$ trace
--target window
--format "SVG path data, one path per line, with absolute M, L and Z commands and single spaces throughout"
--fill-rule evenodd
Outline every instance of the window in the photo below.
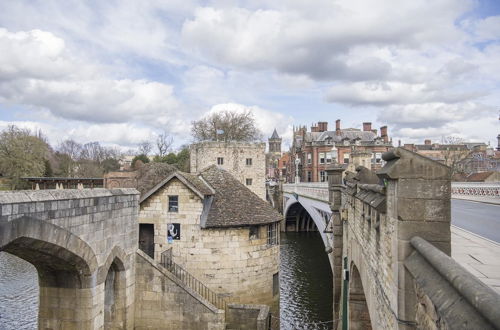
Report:
M 267 229 L 268 233 L 267 242 L 268 245 L 277 245 L 278 243 L 278 231 L 277 229 L 278 223 L 271 223 L 273 224 L 269 224 Z
M 320 164 L 324 164 L 325 162 L 325 154 L 324 152 L 320 152 L 319 154 Z
M 331 163 L 332 161 L 332 152 L 327 152 L 326 155 L 326 161 L 327 163 Z
M 249 239 L 251 240 L 258 239 L 259 237 L 259 226 L 251 226 L 249 229 Z
M 251 166 L 252 164 L 252 158 L 246 158 L 246 164 L 247 166 Z
M 252 185 L 252 179 L 251 178 L 247 178 L 246 181 L 246 185 L 248 186 Z
M 312 173 L 311 171 L 307 171 L 307 182 L 312 182 Z
M 222 157 L 217 157 L 217 164 L 219 165 L 223 165 L 224 161 L 224 158 Z
M 178 212 L 178 196 L 176 195 L 172 195 L 174 196 L 168 196 L 168 211 L 171 212 Z
M 307 153 L 307 164 L 311 164 L 312 162 L 312 153 Z
M 381 163 L 382 159 L 382 153 L 375 153 L 375 162 L 377 163 Z
M 279 294 L 279 272 L 274 274 L 273 275 L 273 296 L 275 296 Z
M 344 153 L 343 157 L 344 159 L 344 164 L 348 164 L 349 163 L 349 159 L 350 157 L 349 153 Z
M 327 180 L 327 176 L 326 171 L 320 171 L 320 181 L 322 182 L 326 182 Z

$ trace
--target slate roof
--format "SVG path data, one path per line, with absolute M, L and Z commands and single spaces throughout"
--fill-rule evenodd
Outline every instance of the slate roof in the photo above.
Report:
M 173 178 L 177 178 L 187 186 L 203 200 L 203 211 L 201 217 L 201 224 L 202 228 L 238 227 L 246 226 L 268 224 L 280 221 L 282 217 L 270 204 L 263 200 L 241 183 L 228 172 L 214 165 L 203 170 L 198 174 L 185 173 L 177 170 L 170 173 L 165 177 L 151 189 L 141 195 L 140 203 L 145 201 Z
M 340 129 L 340 135 L 336 135 L 336 131 L 312 132 L 306 132 L 305 140 L 308 142 L 317 141 L 325 141 L 328 137 L 334 142 L 338 143 L 344 139 L 354 140 L 355 139 L 359 139 L 362 141 L 372 141 L 376 139 L 377 135 L 371 131 L 362 131 L 355 129 Z
M 233 227 L 268 224 L 280 221 L 282 217 L 270 204 L 263 200 L 241 183 L 229 173 L 223 169 L 219 168 L 215 165 L 213 165 L 200 172 L 201 177 L 215 190 L 215 194 L 211 203 L 204 226 L 205 228 L 228 227 Z
M 273 133 L 270 139 L 278 139 L 280 138 L 275 128 L 273 132 Z

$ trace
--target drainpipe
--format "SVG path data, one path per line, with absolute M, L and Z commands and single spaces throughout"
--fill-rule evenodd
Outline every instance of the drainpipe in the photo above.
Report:
M 348 297 L 347 299 L 348 294 L 349 276 L 347 257 L 344 257 L 343 281 L 342 305 L 342 330 L 348 330 Z

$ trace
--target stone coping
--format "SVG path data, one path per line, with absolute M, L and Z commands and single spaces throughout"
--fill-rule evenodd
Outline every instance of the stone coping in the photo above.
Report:
M 130 195 L 139 195 L 139 192 L 133 188 L 118 188 L 114 189 L 96 188 L 91 189 L 66 189 L 58 190 L 54 189 L 48 190 L 24 190 L 4 191 L 0 192 L 0 204 L 21 203 L 37 202 L 61 200 L 80 199 L 102 197 L 106 197 Z
M 445 279 L 484 317 L 496 327 L 500 328 L 500 313 L 498 313 L 498 306 L 500 306 L 500 295 L 469 272 L 454 260 L 435 247 L 430 243 L 420 237 L 416 236 L 410 240 L 411 244 L 438 273 Z
M 270 309 L 268 305 L 264 305 L 244 304 L 228 304 L 228 308 L 235 309 L 254 310 L 258 310 L 259 312 L 257 319 L 257 321 L 265 321 L 267 318 L 269 314 Z

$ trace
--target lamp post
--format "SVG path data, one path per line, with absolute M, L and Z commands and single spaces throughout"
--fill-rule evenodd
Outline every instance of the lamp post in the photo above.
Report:
M 337 161 L 338 164 L 338 150 L 335 145 L 335 143 L 334 141 L 331 152 L 332 154 L 332 162 L 334 165 Z
M 299 168 L 300 160 L 297 155 L 295 161 L 296 171 L 295 180 L 295 184 L 299 183 L 300 180 L 299 175 Z

